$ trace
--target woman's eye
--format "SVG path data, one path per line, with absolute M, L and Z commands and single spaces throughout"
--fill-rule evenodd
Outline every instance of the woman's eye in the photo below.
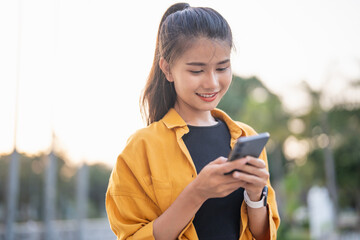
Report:
M 196 71 L 190 70 L 191 73 L 198 74 L 202 72 L 203 70 Z
M 225 67 L 223 68 L 217 68 L 217 71 L 224 71 L 229 67 Z

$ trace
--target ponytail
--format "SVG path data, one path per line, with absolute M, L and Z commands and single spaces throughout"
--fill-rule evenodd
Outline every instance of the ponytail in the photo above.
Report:
M 160 120 L 167 112 L 170 108 L 174 106 L 176 98 L 176 94 L 175 89 L 173 84 L 168 81 L 159 66 L 160 57 L 161 57 L 159 49 L 160 32 L 162 24 L 169 15 L 175 12 L 180 11 L 191 6 L 186 3 L 177 3 L 168 8 L 164 14 L 161 20 L 158 30 L 154 57 L 152 67 L 140 100 L 141 113 L 146 122 L 148 126 L 153 122 Z

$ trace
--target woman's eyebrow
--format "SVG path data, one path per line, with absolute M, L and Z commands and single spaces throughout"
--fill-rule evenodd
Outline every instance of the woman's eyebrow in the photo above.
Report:
M 197 66 L 203 66 L 207 65 L 207 64 L 200 62 L 188 62 L 190 63 L 186 63 L 186 65 Z M 218 62 L 217 65 L 225 64 L 226 63 L 230 62 L 230 59 L 225 59 L 225 60 Z
M 186 63 L 186 65 L 197 66 L 205 66 L 206 64 L 205 63 L 197 62 L 188 62 L 190 63 Z
M 230 62 L 230 59 L 226 59 L 217 63 L 219 65 L 224 64 Z

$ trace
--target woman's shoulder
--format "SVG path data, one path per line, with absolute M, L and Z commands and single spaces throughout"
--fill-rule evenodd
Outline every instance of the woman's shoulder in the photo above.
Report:
M 246 132 L 246 135 L 253 135 L 257 134 L 256 130 L 254 128 L 247 124 L 243 122 L 237 121 L 234 122 L 242 129 Z
M 244 135 L 252 135 L 257 134 L 253 127 L 250 126 L 250 125 L 240 121 L 233 120 L 227 113 L 220 109 L 214 109 L 211 114 L 217 118 L 222 119 L 227 124 L 231 131 L 232 130 L 238 132 L 238 131 L 242 132 L 243 130 L 246 134 Z
M 137 130 L 131 135 L 130 136 L 127 141 L 127 145 L 132 144 L 153 144 L 157 142 L 161 141 L 165 138 L 171 133 L 161 121 L 160 121 L 152 123 L 148 126 L 141 128 Z
M 213 116 L 222 120 L 226 123 L 230 130 L 238 132 L 240 131 L 240 132 L 244 131 L 246 134 L 247 135 L 252 135 L 257 134 L 253 127 L 252 128 L 249 124 L 239 121 L 237 121 L 231 118 L 227 113 L 220 109 L 217 108 L 211 111 L 211 112 Z

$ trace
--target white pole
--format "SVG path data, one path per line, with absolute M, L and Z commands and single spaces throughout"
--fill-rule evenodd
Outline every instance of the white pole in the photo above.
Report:
M 51 150 L 50 154 L 46 157 L 47 167 L 46 165 L 45 180 L 44 207 L 44 240 L 52 240 L 56 239 L 55 228 L 54 223 L 56 212 L 57 176 L 57 160 L 54 154 L 54 149 L 56 142 L 56 137 L 54 131 L 52 133 L 52 139 Z M 57 76 L 57 66 L 55 63 L 57 60 L 57 47 L 58 35 L 57 37 L 58 29 L 58 4 L 57 0 L 54 0 L 54 35 L 54 46 L 53 50 L 54 56 L 54 60 L 53 64 L 54 68 L 53 75 L 53 81 Z M 53 122 L 53 102 L 51 98 L 50 116 L 52 129 L 54 129 Z M 49 90 L 53 92 L 53 89 Z
M 78 234 L 77 239 L 80 240 L 84 240 L 85 227 L 85 223 L 84 221 L 87 217 L 87 211 L 88 189 L 88 167 L 85 162 L 79 169 L 77 173 L 77 185 L 76 192 L 77 200 L 76 198 L 77 204 L 77 212 L 78 230 Z
M 6 223 L 5 240 L 13 240 L 14 238 L 14 225 L 16 213 L 16 206 L 18 202 L 18 184 L 19 180 L 18 179 L 19 163 L 18 157 L 19 159 L 19 154 L 17 153 L 16 148 L 15 148 L 10 159 L 10 164 L 8 178 L 8 191 L 7 196 Z
M 22 0 L 18 0 L 18 31 L 17 54 L 16 79 L 16 97 L 15 108 L 14 131 L 14 143 L 13 141 L 14 150 L 11 157 L 9 167 L 8 177 L 7 182 L 8 182 L 7 195 L 6 221 L 5 240 L 13 240 L 15 234 L 14 228 L 14 224 L 16 216 L 16 207 L 18 203 L 18 195 L 19 173 L 19 155 L 17 151 L 16 144 L 17 133 L 18 117 L 19 94 L 20 76 L 21 47 L 22 18 Z
M 45 236 L 44 240 L 54 240 L 55 238 L 54 224 L 53 222 L 55 218 L 55 212 L 56 194 L 57 170 L 57 164 L 56 159 L 52 151 L 48 156 L 45 156 L 47 164 L 46 169 L 45 175 L 45 179 L 44 208 L 44 225 L 45 227 L 44 232 Z

